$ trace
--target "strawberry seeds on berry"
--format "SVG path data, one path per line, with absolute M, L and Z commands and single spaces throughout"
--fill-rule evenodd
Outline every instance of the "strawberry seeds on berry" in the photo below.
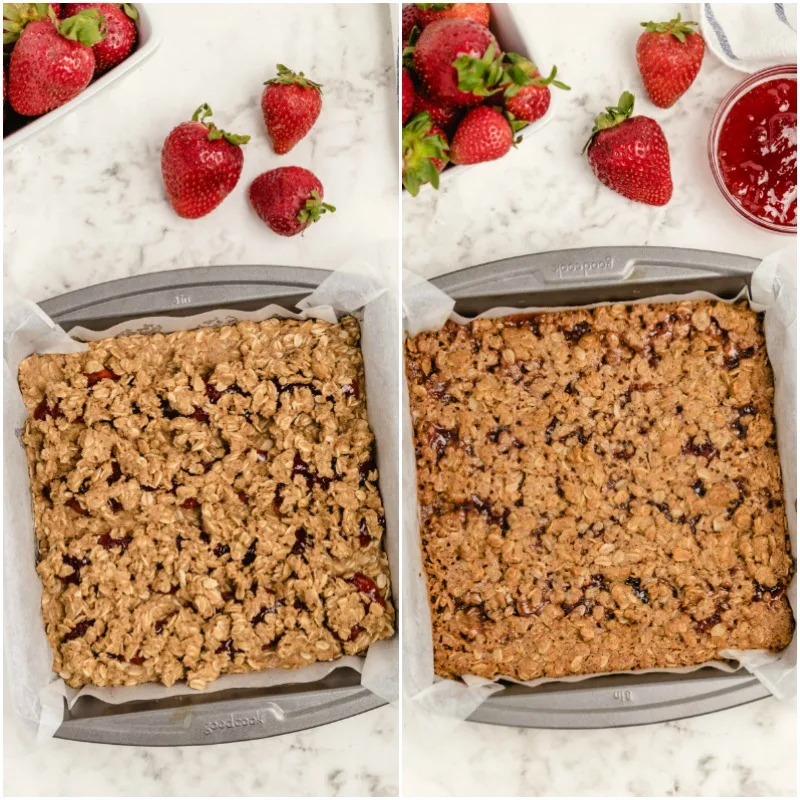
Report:
M 161 169 L 167 195 L 176 213 L 183 218 L 193 219 L 205 216 L 216 208 L 236 186 L 241 175 L 244 158 L 241 146 L 250 140 L 250 136 L 234 134 L 219 129 L 208 119 L 213 113 L 208 104 L 203 104 L 194 113 L 191 120 L 180 124 L 167 135 L 161 154 Z
M 304 76 L 303 72 L 295 73 L 282 64 L 277 64 L 277 77 L 267 80 L 262 94 L 261 105 L 264 121 L 275 152 L 279 154 L 287 153 L 311 130 L 321 111 L 322 101 L 321 85 Z
M 670 169 L 670 160 L 668 144 L 661 128 L 655 120 L 645 116 L 633 117 L 634 97 L 630 92 L 623 92 L 617 106 L 610 106 L 596 118 L 591 137 L 585 148 L 591 168 L 598 180 L 609 188 L 632 200 L 656 206 L 665 205 L 671 199 L 673 187 Z
M 95 10 L 88 10 L 63 20 L 58 20 L 49 4 L 4 4 L 4 44 L 16 42 L 8 63 L 8 102 L 18 114 L 25 116 L 37 116 L 57 108 L 77 96 L 91 81 L 95 68 L 95 57 L 92 46 L 103 40 L 105 36 L 103 28 L 105 18 Z
M 293 236 L 302 232 L 312 224 L 320 220 L 326 212 L 335 212 L 335 207 L 323 201 L 324 195 L 323 185 L 315 174 L 304 168 L 296 166 L 289 166 L 271 170 L 261 174 L 252 183 L 249 190 L 249 197 L 252 207 L 265 224 L 276 233 L 285 236 Z
M 98 3 L 78 3 L 76 4 L 63 4 L 64 14 L 68 16 L 84 10 L 95 9 L 105 17 L 105 38 L 93 47 L 96 62 L 95 69 L 95 77 L 122 63 L 130 54 L 136 46 L 138 13 L 134 7 L 128 4 Z
M 503 54 L 492 32 L 484 26 L 471 20 L 457 19 L 443 19 L 432 23 L 423 30 L 413 48 L 413 66 L 422 87 L 433 99 L 449 105 L 462 106 L 474 106 L 483 103 L 486 98 L 499 91 L 504 74 L 502 63 Z
M 679 13 L 676 18 L 667 22 L 651 22 L 641 23 L 645 30 L 638 39 L 636 50 L 637 64 L 647 93 L 654 105 L 663 108 L 671 107 L 690 87 L 700 70 L 705 50 L 704 38 L 695 30 L 696 22 L 682 21 Z

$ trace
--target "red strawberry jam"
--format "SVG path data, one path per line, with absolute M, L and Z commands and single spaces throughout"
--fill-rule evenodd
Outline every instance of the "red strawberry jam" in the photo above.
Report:
M 797 78 L 785 76 L 771 79 L 757 84 L 734 102 L 721 126 L 717 150 L 717 160 L 722 178 L 733 202 L 755 217 L 773 226 L 797 227 Z

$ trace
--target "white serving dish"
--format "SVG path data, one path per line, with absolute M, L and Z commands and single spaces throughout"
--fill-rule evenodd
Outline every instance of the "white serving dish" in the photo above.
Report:
M 513 3 L 492 3 L 490 27 L 503 51 L 517 53 L 534 62 L 544 75 L 548 74 L 552 65 L 541 61 L 535 48 L 531 43 L 526 30 L 519 24 Z M 516 134 L 524 140 L 532 136 L 550 122 L 554 115 L 558 100 L 559 89 L 551 91 L 551 101 L 547 112 L 542 118 L 528 125 Z M 482 164 L 474 165 L 450 165 L 440 174 L 440 185 L 446 184 L 463 171 Z M 421 190 L 430 190 L 426 184 Z
M 144 4 L 136 3 L 135 7 L 139 14 L 138 29 L 138 40 L 136 50 L 123 62 L 92 83 L 75 98 L 61 106 L 39 117 L 33 118 L 25 125 L 4 137 L 3 148 L 6 153 L 20 143 L 37 134 L 53 122 L 61 118 L 83 103 L 94 97 L 128 73 L 142 65 L 155 51 L 160 43 L 160 38 L 153 20 L 155 4 Z

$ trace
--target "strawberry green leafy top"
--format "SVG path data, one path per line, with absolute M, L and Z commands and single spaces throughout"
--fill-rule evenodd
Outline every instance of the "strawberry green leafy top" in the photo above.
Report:
M 218 128 L 214 123 L 205 121 L 214 114 L 208 103 L 204 103 L 196 110 L 192 116 L 192 122 L 201 122 L 208 130 L 208 141 L 215 141 L 224 137 L 228 142 L 234 145 L 241 145 L 249 142 L 251 137 L 248 135 L 233 134 Z
M 296 73 L 285 66 L 281 64 L 277 64 L 278 75 L 274 78 L 265 81 L 265 85 L 273 84 L 278 85 L 286 85 L 295 84 L 305 88 L 316 88 L 321 94 L 322 90 L 322 86 L 306 77 L 302 71 Z
M 426 112 L 422 112 L 412 117 L 404 127 L 402 136 L 403 182 L 406 189 L 412 196 L 416 196 L 423 184 L 430 183 L 435 189 L 439 188 L 439 171 L 448 159 L 448 146 L 446 141 L 433 124 L 430 115 Z M 436 162 L 440 162 L 438 168 Z
M 685 42 L 687 36 L 697 32 L 690 26 L 697 26 L 699 23 L 692 21 L 682 21 L 680 12 L 676 17 L 668 22 L 662 22 L 658 23 L 653 21 L 640 23 L 648 33 L 667 33 L 671 34 L 682 43 Z
M 508 83 L 504 92 L 504 97 L 512 97 L 519 93 L 522 87 L 531 85 L 540 87 L 551 86 L 564 90 L 570 90 L 569 86 L 556 79 L 557 69 L 554 65 L 549 75 L 545 77 L 540 74 L 535 64 L 528 59 L 516 53 L 506 53 L 504 67 L 504 84 Z
M 309 195 L 311 195 L 297 215 L 297 220 L 301 222 L 310 224 L 318 221 L 325 212 L 336 212 L 335 206 L 322 201 L 318 191 L 314 188 Z
M 56 17 L 51 5 L 47 3 L 5 3 L 3 7 L 3 44 L 10 44 L 17 41 L 25 28 L 29 23 L 48 19 L 52 21 L 59 33 L 66 38 L 91 47 L 106 38 L 105 17 L 95 9 L 86 9 L 69 18 L 59 21 Z
M 460 55 L 453 63 L 458 75 L 458 89 L 463 92 L 469 92 L 478 96 L 490 96 L 499 90 L 504 77 L 503 55 L 492 41 L 481 58 L 476 58 L 467 54 Z
M 601 131 L 617 126 L 628 119 L 632 114 L 635 101 L 634 95 L 628 91 L 624 91 L 620 97 L 617 106 L 609 106 L 595 118 L 595 123 L 589 140 L 581 152 L 585 152 L 591 143 Z

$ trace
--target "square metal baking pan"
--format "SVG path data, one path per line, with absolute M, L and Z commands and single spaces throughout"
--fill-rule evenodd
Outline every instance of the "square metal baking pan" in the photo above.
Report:
M 4 124 L 3 149 L 7 151 L 38 133 L 52 123 L 66 115 L 83 103 L 89 100 L 128 73 L 140 67 L 155 51 L 161 40 L 155 33 L 153 21 L 153 4 L 138 3 L 134 5 L 140 16 L 137 24 L 138 34 L 136 48 L 125 61 L 113 68 L 96 80 L 92 81 L 79 95 L 61 106 L 38 117 L 28 118 L 17 115 L 9 106 Z
M 342 666 L 319 681 L 260 689 L 242 689 L 201 693 L 162 700 L 109 705 L 92 697 L 81 697 L 65 714 L 63 722 L 55 735 L 59 738 L 110 744 L 165 746 L 212 744 L 262 738 L 316 727 L 380 707 L 386 703 L 361 685 L 358 672 Z M 143 316 L 165 315 L 186 316 L 214 309 L 256 310 L 274 302 L 292 311 L 298 301 L 309 294 L 331 273 L 324 270 L 274 266 L 224 266 L 170 271 L 108 282 L 65 294 L 40 303 L 42 309 L 67 331 L 77 325 L 98 331 Z
M 549 307 L 584 305 L 608 301 L 628 302 L 666 294 L 684 294 L 702 289 L 724 298 L 732 298 L 749 285 L 751 276 L 760 262 L 753 258 L 696 250 L 658 247 L 602 247 L 548 252 L 512 258 L 463 269 L 437 278 L 431 282 L 456 300 L 455 313 L 471 317 L 494 307 Z M 554 682 L 534 688 L 512 684 L 487 699 L 470 717 L 471 721 L 510 726 L 571 729 L 612 727 L 656 723 L 710 713 L 768 697 L 770 693 L 754 676 L 742 669 L 730 674 L 710 667 L 686 674 L 662 673 L 619 675 L 587 679 L 576 683 Z

